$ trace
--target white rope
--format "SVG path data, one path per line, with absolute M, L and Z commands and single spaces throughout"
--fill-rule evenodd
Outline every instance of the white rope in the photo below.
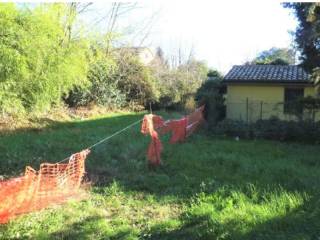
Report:
M 108 136 L 92 145 L 86 148 L 83 149 L 91 149 L 100 144 L 112 138 L 113 137 L 114 137 L 130 128 L 139 123 L 144 119 L 141 119 L 137 121 L 116 132 L 109 136 Z M 55 163 L 59 163 L 69 160 L 70 157 L 68 157 L 58 162 Z
M 85 149 L 90 149 L 106 141 L 119 134 L 130 128 L 135 125 L 141 122 L 144 119 L 141 119 L 137 121 L 118 131 L 111 135 L 103 139 L 87 148 Z

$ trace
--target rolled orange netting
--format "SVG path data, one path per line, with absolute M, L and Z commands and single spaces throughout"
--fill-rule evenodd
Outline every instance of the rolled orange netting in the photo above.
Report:
M 149 114 L 144 116 L 141 128 L 141 132 L 145 135 L 150 135 L 151 137 L 151 141 L 148 148 L 147 153 L 147 157 L 150 165 L 157 166 L 161 164 L 161 157 L 160 157 L 162 149 L 163 149 L 161 141 L 160 141 L 158 132 L 155 130 L 164 126 L 164 120 L 159 116 L 151 114 Z
M 85 173 L 85 160 L 90 151 L 88 149 L 72 155 L 67 163 L 57 163 L 53 164 L 49 163 L 44 163 L 40 165 L 40 169 L 37 171 L 27 165 L 25 173 L 23 176 L 14 178 L 8 180 L 0 181 L 0 223 L 7 223 L 12 218 L 21 214 L 30 212 L 42 209 L 54 204 L 60 204 L 70 199 L 79 198 L 83 197 L 83 193 L 80 189 L 82 184 L 83 177 Z

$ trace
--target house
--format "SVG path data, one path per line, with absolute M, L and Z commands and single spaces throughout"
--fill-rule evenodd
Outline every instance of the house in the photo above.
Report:
M 134 47 L 132 49 L 141 62 L 142 63 L 145 65 L 149 65 L 154 59 L 155 57 L 155 53 L 150 48 L 146 47 Z
M 310 76 L 301 67 L 293 65 L 242 65 L 238 66 L 233 66 L 231 70 L 226 74 L 223 80 L 227 87 L 226 102 L 226 115 L 227 119 L 242 120 L 249 122 L 253 122 L 259 119 L 267 119 L 274 116 L 284 120 L 293 120 L 297 119 L 297 113 L 301 113 L 304 118 L 311 117 L 319 119 L 320 116 L 313 112 L 312 114 L 303 109 L 298 108 L 292 104 L 297 98 L 309 96 L 316 96 L 316 91 L 315 84 L 310 80 Z
M 116 51 L 117 52 L 121 54 L 131 54 L 137 57 L 142 64 L 147 66 L 150 65 L 155 58 L 155 52 L 151 49 L 147 47 L 123 47 L 115 49 Z

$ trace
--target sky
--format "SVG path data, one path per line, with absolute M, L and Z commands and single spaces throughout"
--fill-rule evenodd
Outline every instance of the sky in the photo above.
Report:
M 122 18 L 118 23 L 118 27 L 128 32 L 133 29 L 143 28 L 148 23 L 151 18 L 153 19 L 151 32 L 147 39 L 142 44 L 154 48 L 161 46 L 166 56 L 169 56 L 177 53 L 179 46 L 183 49 L 186 54 L 193 48 L 197 59 L 206 61 L 209 67 L 217 69 L 223 72 L 227 71 L 234 65 L 239 65 L 255 57 L 260 52 L 275 47 L 289 47 L 292 42 L 292 37 L 288 32 L 294 30 L 297 23 L 289 9 L 283 8 L 279 2 L 271 1 L 212 1 L 193 0 L 189 1 L 147 1 L 138 3 L 139 8 L 131 12 Z M 95 2 L 93 8 L 96 10 L 90 11 L 86 18 L 89 19 L 98 19 L 99 16 L 104 16 L 110 7 L 111 3 Z M 131 38 L 132 45 L 136 45 L 140 44 L 139 33 L 135 38 Z M 106 23 L 102 21 L 97 24 L 94 24 L 97 29 L 103 29 Z

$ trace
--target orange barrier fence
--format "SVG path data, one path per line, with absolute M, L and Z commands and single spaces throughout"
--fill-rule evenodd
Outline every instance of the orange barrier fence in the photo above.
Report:
M 161 135 L 171 132 L 170 144 L 172 144 L 183 141 L 189 136 L 203 123 L 204 119 L 203 115 L 204 107 L 205 106 L 201 106 L 194 111 L 190 114 L 180 119 L 176 120 L 172 120 L 164 121 L 162 117 L 155 115 L 151 114 L 145 115 L 142 124 L 141 128 L 141 132 L 145 135 L 149 134 L 151 137 L 151 141 L 148 148 L 147 155 L 148 160 L 150 165 L 156 166 L 160 165 L 161 161 L 161 154 L 163 147 L 159 137 Z
M 0 181 L 0 223 L 6 223 L 17 215 L 42 209 L 50 206 L 54 204 L 59 204 L 71 199 L 78 199 L 83 197 L 83 192 L 81 189 L 85 172 L 85 161 L 87 156 L 90 152 L 90 149 L 104 142 L 121 133 L 142 121 L 140 119 L 124 128 L 88 147 L 87 149 L 75 154 L 71 155 L 67 163 L 62 163 L 63 161 L 54 164 L 48 163 L 44 163 L 40 165 L 40 169 L 37 171 L 28 166 L 23 176 Z M 160 116 L 150 114 L 144 116 L 141 132 L 145 134 L 150 134 L 151 140 L 147 154 L 150 164 L 156 166 L 160 164 L 161 160 L 160 156 L 162 149 L 162 144 L 159 138 L 159 133 L 160 135 L 172 132 L 170 143 L 174 143 L 182 141 L 196 130 L 200 124 L 204 121 L 203 114 L 204 107 L 202 106 L 189 115 L 181 119 L 164 121 Z
M 68 163 L 58 163 L 54 164 L 46 163 L 40 164 L 39 172 L 28 166 L 26 169 L 24 176 L 19 177 L 3 181 L 0 181 L 0 223 L 6 223 L 10 219 L 20 214 L 29 212 L 45 208 L 53 204 L 57 204 L 62 203 L 71 198 L 77 198 L 82 196 L 80 188 L 85 171 L 85 160 L 90 151 L 87 150 L 71 155 Z
M 55 204 L 60 204 L 65 202 L 70 199 L 81 199 L 86 196 L 81 187 L 83 186 L 83 179 L 85 172 L 85 160 L 91 149 L 101 144 L 122 133 L 128 129 L 140 123 L 142 119 L 139 120 L 100 140 L 87 148 L 87 149 L 72 155 L 68 158 L 54 164 L 48 163 L 41 163 L 39 172 L 28 166 L 23 176 L 9 179 L 9 180 L 0 181 L 0 223 L 6 223 L 14 217 L 21 214 L 38 210 L 48 207 Z M 61 163 L 67 161 L 67 163 Z

